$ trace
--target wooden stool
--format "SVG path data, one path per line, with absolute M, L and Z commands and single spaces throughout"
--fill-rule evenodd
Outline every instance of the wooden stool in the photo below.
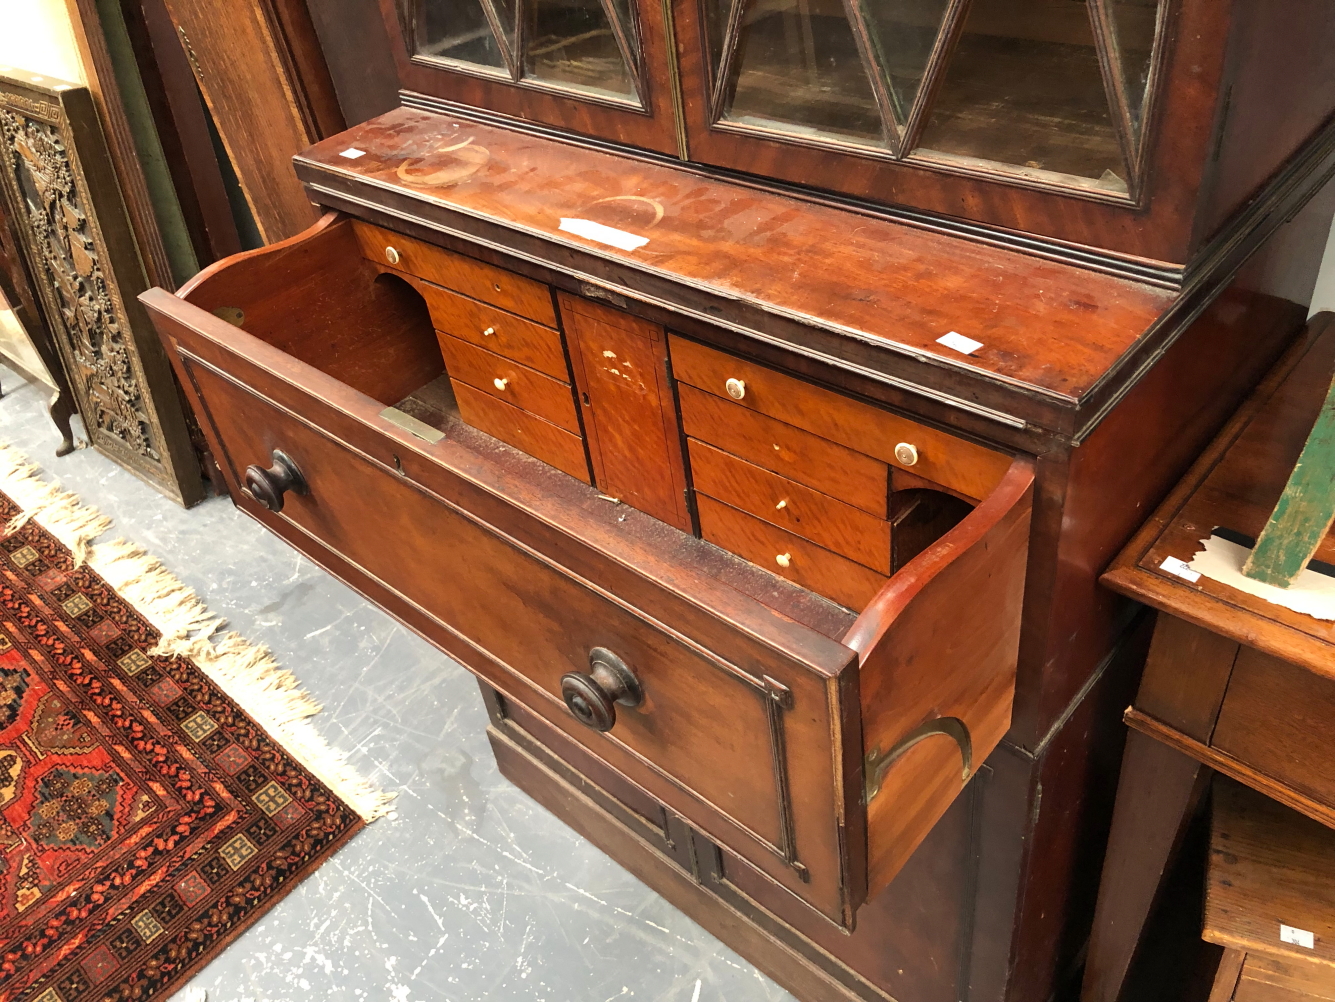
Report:
M 1217 776 L 1215 786 L 1203 939 L 1225 948 L 1209 1002 L 1298 1002 L 1303 999 L 1335 999 L 1335 831 L 1245 786 Z

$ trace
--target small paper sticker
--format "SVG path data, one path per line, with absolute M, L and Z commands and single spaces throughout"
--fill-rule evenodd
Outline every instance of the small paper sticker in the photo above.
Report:
M 585 219 L 563 217 L 560 221 L 560 230 L 584 237 L 588 239 L 627 251 L 635 250 L 650 242 L 647 238 Z
M 1199 572 L 1192 570 L 1187 563 L 1178 558 L 1169 556 L 1161 562 L 1161 569 L 1192 583 L 1197 582 L 1201 576 Z
M 1280 941 L 1287 944 L 1298 946 L 1311 950 L 1315 948 L 1315 938 L 1313 932 L 1289 926 L 1281 923 L 1280 928 Z
M 349 148 L 339 153 L 340 156 L 350 159 L 357 159 L 364 155 L 366 151 L 361 150 L 354 148 Z
M 982 343 L 952 331 L 937 339 L 937 343 L 944 345 L 965 354 L 971 354 L 984 345 Z

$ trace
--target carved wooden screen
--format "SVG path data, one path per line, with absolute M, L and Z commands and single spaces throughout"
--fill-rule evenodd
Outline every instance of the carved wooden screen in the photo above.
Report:
M 148 285 L 88 90 L 79 86 L 11 70 L 0 76 L 0 192 L 40 296 L 43 316 L 53 335 L 91 442 L 96 448 L 177 501 L 189 505 L 204 496 L 199 463 L 191 445 L 181 399 L 161 345 L 136 298 Z

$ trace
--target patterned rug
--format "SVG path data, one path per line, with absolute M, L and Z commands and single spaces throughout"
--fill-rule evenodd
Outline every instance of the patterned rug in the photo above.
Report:
M 0 707 L 0 1001 L 80 1002 L 166 998 L 370 820 L 385 811 L 387 798 L 359 780 L 317 737 L 307 718 L 318 707 L 263 652 L 232 636 L 210 641 L 220 623 L 150 556 L 124 542 L 89 544 L 110 522 L 38 479 L 17 454 L 0 446 Z

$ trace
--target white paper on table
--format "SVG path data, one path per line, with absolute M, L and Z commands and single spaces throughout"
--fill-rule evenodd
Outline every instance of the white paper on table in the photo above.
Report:
M 1335 578 L 1305 568 L 1291 587 L 1284 589 L 1249 578 L 1242 574 L 1241 569 L 1252 550 L 1212 534 L 1209 539 L 1201 541 L 1205 549 L 1195 554 L 1189 564 L 1190 568 L 1211 579 L 1269 602 L 1321 620 L 1335 620 Z

